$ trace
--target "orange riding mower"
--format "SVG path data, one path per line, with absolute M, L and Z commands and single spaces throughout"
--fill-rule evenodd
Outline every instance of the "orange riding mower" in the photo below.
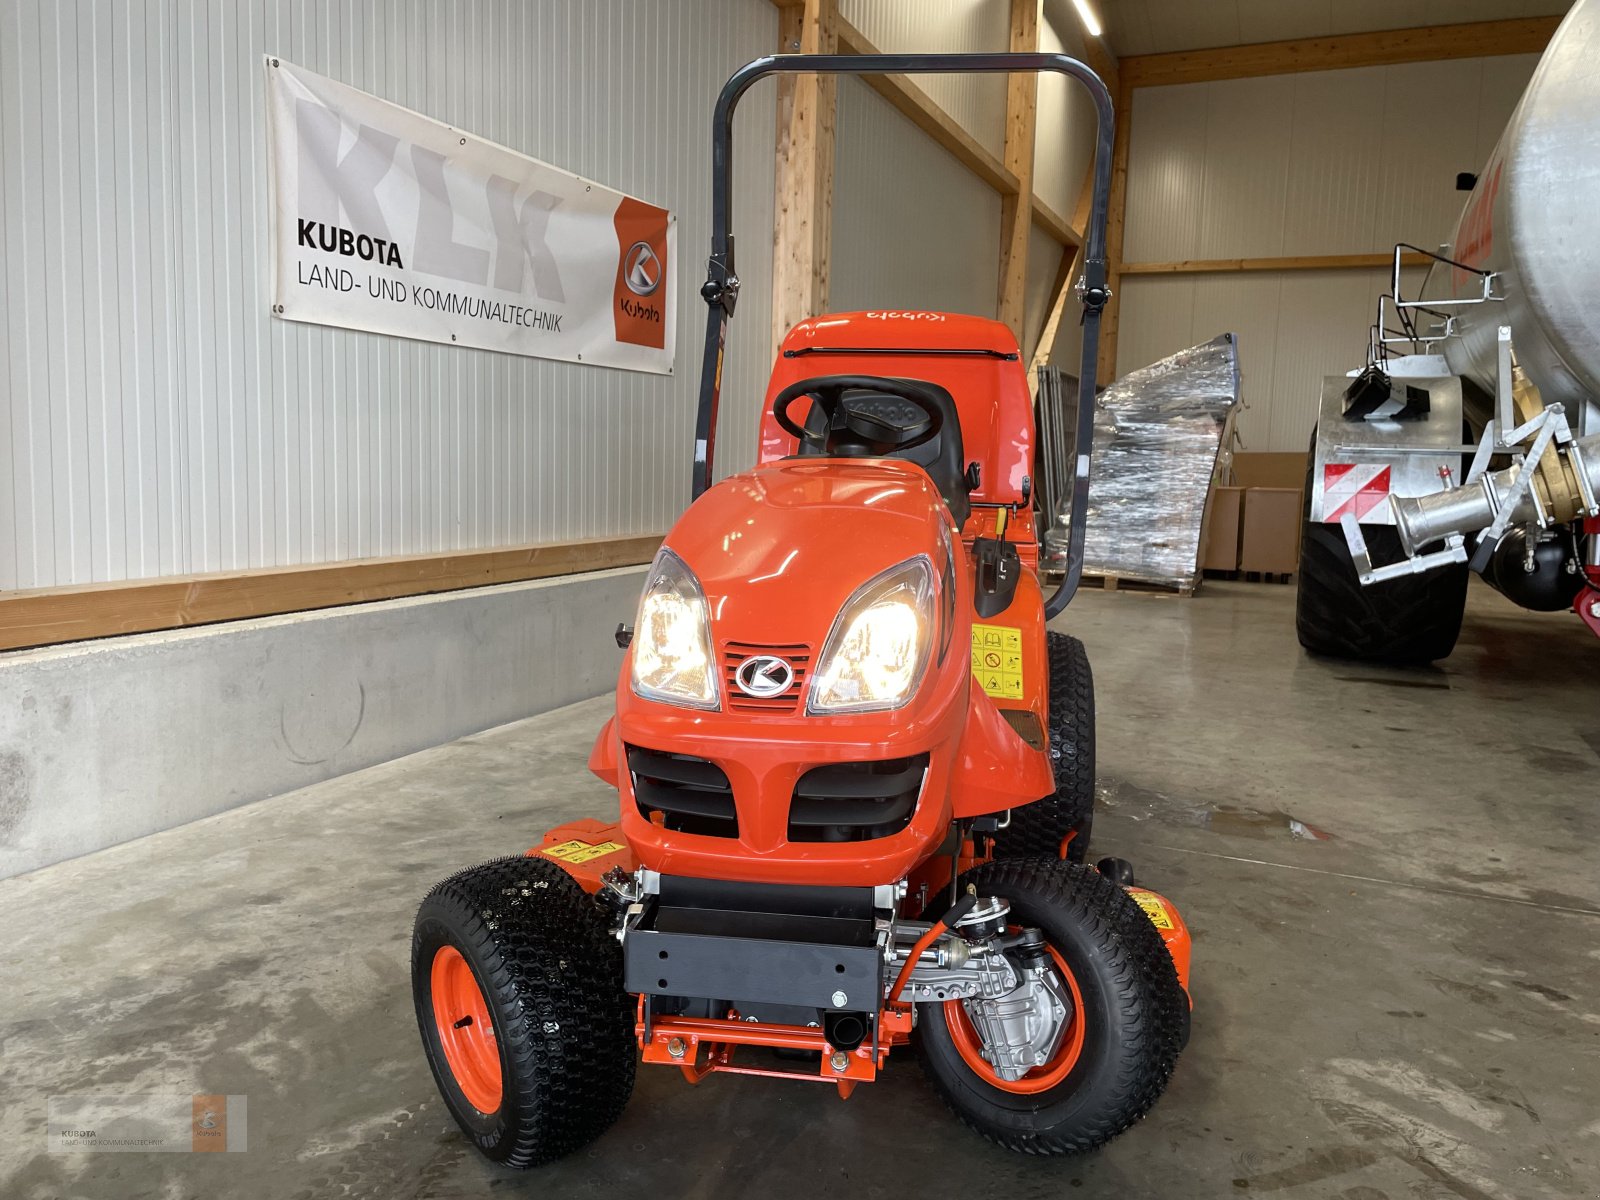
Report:
M 634 627 L 618 627 L 624 654 L 613 717 L 598 734 L 588 765 L 620 794 L 616 821 L 576 820 L 551 831 L 533 851 L 466 870 L 433 888 L 416 917 L 412 978 L 420 1031 L 436 1081 L 457 1122 L 490 1160 L 525 1168 L 569 1153 L 602 1133 L 624 1109 L 639 1059 L 679 1068 L 691 1083 L 721 1071 L 833 1083 L 843 1097 L 882 1070 L 893 1048 L 911 1043 L 956 1115 L 996 1143 L 1035 1154 L 1087 1151 L 1127 1128 L 1156 1102 L 1189 1035 L 1189 935 L 1178 912 L 1115 858 L 1086 866 L 1094 797 L 1094 708 L 1090 669 L 1081 642 L 1045 628 L 1075 592 L 1081 567 L 1097 331 L 1105 290 L 1103 240 L 1111 130 L 1110 97 L 1088 67 L 1061 55 L 777 56 L 742 67 L 721 92 L 714 122 L 713 250 L 703 295 L 710 306 L 691 503 L 650 566 Z M 776 71 L 888 72 L 1058 70 L 1084 82 L 1100 114 L 1100 136 L 1082 285 L 1085 333 L 1074 453 L 1051 466 L 1072 491 L 1068 570 L 1048 597 L 1040 581 L 1035 408 L 1014 336 L 997 321 L 929 312 L 857 312 L 804 320 L 785 337 L 770 383 L 757 467 L 711 486 L 722 347 L 738 290 L 728 226 L 732 107 L 752 81 Z

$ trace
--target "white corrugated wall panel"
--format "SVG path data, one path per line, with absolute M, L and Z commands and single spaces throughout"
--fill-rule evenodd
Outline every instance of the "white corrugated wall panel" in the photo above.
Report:
M 1343 34 L 1564 13 L 1572 0 L 1101 0 L 1115 52 L 1123 56 Z
M 1034 191 L 1044 202 L 1069 221 L 1073 218 L 1080 190 L 1094 154 L 1096 119 L 1092 103 L 1080 82 L 1056 72 L 1040 73 L 1036 119 Z M 1040 23 L 1040 49 L 1044 53 L 1082 54 L 1069 30 L 1065 36 L 1046 17 Z
M 1533 71 L 1537 56 L 1510 56 L 1139 89 L 1136 93 L 1130 154 L 1125 259 L 1136 262 L 1387 252 L 1398 240 L 1431 247 L 1449 236 L 1465 196 L 1454 189 L 1457 172 L 1480 169 Z M 1385 271 L 1123 276 L 1117 364 L 1121 374 L 1228 330 L 1238 332 L 1246 403 L 1239 427 L 1248 449 L 1302 450 L 1312 422 L 1322 377 L 1359 366 L 1378 295 L 1387 288 Z
M 1030 230 L 1028 246 L 1027 281 L 1024 296 L 1024 322 L 1021 349 L 1024 363 L 1031 362 L 1044 322 L 1047 318 L 1054 284 L 1061 265 L 1063 254 L 1063 245 L 1034 225 Z
M 1194 253 L 1184 257 L 1205 258 L 1271 255 L 1282 245 L 1287 164 L 1283 155 L 1262 154 L 1263 147 L 1284 145 L 1292 136 L 1292 77 L 1277 76 L 1236 81 L 1237 87 L 1215 89 L 1207 97 L 1207 133 L 1200 213 L 1200 238 Z M 1136 117 L 1132 132 L 1137 138 L 1140 126 Z
M 709 116 L 716 90 L 734 67 L 774 47 L 777 15 L 768 0 L 477 0 L 448 5 L 396 0 L 325 5 L 293 0 L 215 0 L 139 5 L 6 0 L 0 10 L 0 452 L 0 588 L 33 587 L 663 530 L 685 503 L 704 307 L 697 294 L 709 222 Z M 268 240 L 262 55 L 271 53 L 674 210 L 680 219 L 677 374 L 664 378 L 274 321 L 268 313 Z M 723 469 L 749 463 L 769 355 L 773 88 L 760 84 L 739 108 L 735 220 L 745 287 L 730 337 L 720 448 Z
M 839 13 L 882 52 L 1004 52 L 1009 46 L 1010 0 L 839 0 Z M 1003 154 L 1006 96 L 1004 75 L 928 75 L 917 78 L 916 83 L 996 158 Z
M 1385 251 L 1398 240 L 1433 246 L 1449 234 L 1465 196 L 1455 190 L 1456 173 L 1480 169 L 1538 60 L 1534 55 L 1375 67 L 1139 89 L 1134 96 L 1124 257 L 1134 262 Z
M 1118 361 L 1122 373 L 1227 332 L 1237 333 L 1244 405 L 1236 427 L 1247 450 L 1289 451 L 1305 449 L 1325 375 L 1341 374 L 1360 365 L 1378 294 L 1387 288 L 1383 271 L 1281 271 L 1130 276 L 1123 279 Z M 1422 271 L 1408 270 L 1402 283 L 1413 290 L 1421 283 Z
M 1196 102 L 1184 86 L 1137 89 L 1133 95 L 1125 213 L 1124 256 L 1126 261 L 1169 261 L 1196 257 L 1201 238 L 1208 137 L 1207 106 Z
M 871 308 L 909 308 L 943 310 L 994 317 L 997 309 L 1000 202 L 997 194 L 861 81 L 841 78 L 838 90 L 835 179 L 832 216 L 830 307 L 838 312 Z
M 1287 145 L 1287 183 L 1284 199 L 1282 254 L 1311 254 L 1338 251 L 1352 253 L 1373 250 L 1379 190 L 1393 165 L 1373 152 L 1385 111 L 1385 69 L 1376 67 L 1345 71 L 1312 73 L 1294 78 L 1292 141 Z

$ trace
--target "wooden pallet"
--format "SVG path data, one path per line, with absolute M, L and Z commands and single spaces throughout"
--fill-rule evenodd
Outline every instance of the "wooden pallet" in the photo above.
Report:
M 1191 598 L 1199 581 L 1190 585 L 1164 584 L 1110 574 L 1097 574 L 1085 573 L 1082 577 L 1082 586 L 1098 586 L 1108 592 L 1125 591 L 1176 595 L 1183 598 Z
M 1296 577 L 1291 573 L 1275 573 L 1251 571 L 1228 571 L 1206 570 L 1203 575 L 1207 578 L 1223 580 L 1268 583 L 1287 585 Z

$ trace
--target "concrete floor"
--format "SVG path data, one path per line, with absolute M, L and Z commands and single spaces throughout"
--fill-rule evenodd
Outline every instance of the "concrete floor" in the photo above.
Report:
M 414 905 L 431 882 L 462 865 L 526 846 L 549 824 L 613 804 L 582 765 L 607 701 L 588 702 L 1 884 L 0 1195 L 10 1200 L 74 1197 L 443 1197 L 496 1195 L 634 1197 L 986 1196 L 1460 1198 L 1595 1196 L 1600 1142 L 1600 646 L 1569 616 L 1531 617 L 1477 588 L 1460 650 L 1439 669 L 1402 672 L 1307 660 L 1293 641 L 1291 587 L 1211 583 L 1195 598 L 1085 592 L 1060 624 L 1086 639 L 1098 675 L 1102 801 L 1095 847 L 1133 859 L 1143 880 L 1179 901 L 1195 932 L 1194 1034 L 1167 1095 L 1147 1120 L 1098 1154 L 1073 1161 L 1017 1158 L 976 1139 L 945 1113 L 909 1056 L 845 1103 L 831 1089 L 725 1076 L 690 1089 L 675 1072 L 645 1068 L 625 1118 L 587 1154 L 528 1175 L 500 1173 L 467 1149 L 437 1097 L 417 1043 L 406 968 Z M 45 1098 L 88 1092 L 247 1093 L 247 1155 L 46 1154 Z M 1324 841 L 1296 835 L 1294 821 L 1328 834 Z

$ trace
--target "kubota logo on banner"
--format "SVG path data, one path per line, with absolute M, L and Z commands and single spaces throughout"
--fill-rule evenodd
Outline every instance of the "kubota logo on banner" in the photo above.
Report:
M 270 124 L 275 253 L 274 313 L 292 319 L 521 354 L 662 373 L 672 370 L 675 318 L 673 279 L 675 223 L 669 212 L 308 71 L 269 57 L 266 62 Z

